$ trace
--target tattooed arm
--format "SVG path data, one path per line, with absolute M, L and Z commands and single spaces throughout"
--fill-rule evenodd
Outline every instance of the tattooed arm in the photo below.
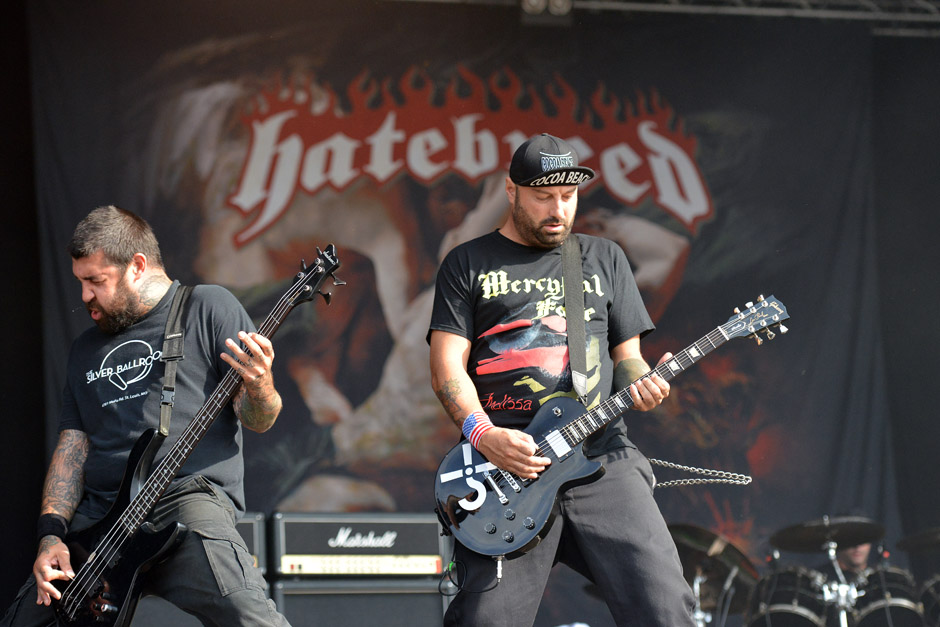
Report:
M 433 329 L 430 340 L 430 363 L 432 388 L 453 422 L 460 428 L 470 413 L 483 410 L 478 393 L 467 371 L 470 344 L 468 340 L 458 335 Z M 519 430 L 494 427 L 481 436 L 478 447 L 480 452 L 492 463 L 502 469 L 526 478 L 535 478 L 551 461 L 547 458 L 535 456 L 536 448 L 533 437 Z
M 239 419 L 246 428 L 258 432 L 264 432 L 272 427 L 282 409 L 282 400 L 274 385 L 271 367 L 274 357 L 273 347 L 269 339 L 257 333 L 240 332 L 238 336 L 247 349 L 243 350 L 237 343 L 230 339 L 225 341 L 232 354 L 222 353 L 221 358 L 235 369 L 244 381 L 233 401 L 234 410 Z
M 83 431 L 66 429 L 60 433 L 44 485 L 41 509 L 41 514 L 56 514 L 69 521 L 74 514 L 83 492 L 84 464 L 88 456 L 89 444 L 87 435 Z M 39 550 L 33 569 L 37 584 L 37 604 L 49 605 L 51 597 L 60 599 L 60 593 L 50 582 L 57 579 L 70 579 L 75 575 L 71 567 L 68 548 L 57 536 L 48 535 L 40 539 Z

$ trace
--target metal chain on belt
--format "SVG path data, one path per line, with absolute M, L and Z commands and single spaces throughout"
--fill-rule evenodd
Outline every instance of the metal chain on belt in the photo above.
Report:
M 654 484 L 656 488 L 686 485 L 694 485 L 718 483 L 723 483 L 739 485 L 747 485 L 753 480 L 750 476 L 731 472 L 686 466 L 658 459 L 648 458 L 649 463 L 667 468 L 684 471 L 689 473 L 702 475 L 709 478 L 696 477 L 692 478 L 673 480 Z

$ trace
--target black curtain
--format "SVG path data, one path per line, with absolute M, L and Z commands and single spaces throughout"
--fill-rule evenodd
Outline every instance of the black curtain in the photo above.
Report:
M 936 272 L 940 269 L 940 248 L 935 240 L 940 232 L 940 153 L 940 85 L 935 79 L 940 56 L 940 41 L 924 39 L 881 38 L 876 41 L 874 61 L 874 125 L 875 189 L 878 231 L 882 321 L 884 326 L 885 351 L 901 518 L 906 535 L 940 527 L 940 472 L 936 470 L 940 425 L 933 403 L 934 378 L 940 371 L 940 326 L 935 319 L 940 293 Z M 940 548 L 910 553 L 911 566 L 920 579 L 940 571 Z
M 0 101 L 0 144 L 0 197 L 5 206 L 0 214 L 3 226 L 2 264 L 5 276 L 1 311 L 4 351 L 0 397 L 2 412 L 2 434 L 0 438 L 0 508 L 5 513 L 0 518 L 0 542 L 3 567 L 0 572 L 0 615 L 5 610 L 30 569 L 35 556 L 35 519 L 38 514 L 41 485 L 46 465 L 46 458 L 43 443 L 45 419 L 43 395 L 41 312 L 39 277 L 39 250 L 37 244 L 37 219 L 33 175 L 26 0 L 13 0 L 5 5 L 0 51 L 3 62 L 4 94 Z

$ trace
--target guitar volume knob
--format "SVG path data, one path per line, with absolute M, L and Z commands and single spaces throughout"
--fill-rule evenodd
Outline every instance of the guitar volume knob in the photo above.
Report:
M 505 510 L 504 515 L 507 520 L 514 520 L 515 518 L 515 514 L 514 510 L 510 509 L 506 509 L 508 510 Z
M 526 517 L 523 521 L 523 526 L 527 529 L 531 530 L 535 528 L 535 524 L 534 520 L 530 517 Z
M 487 523 L 484 527 L 484 531 L 488 534 L 493 534 L 496 532 L 497 528 L 495 524 L 491 522 Z
M 507 530 L 502 534 L 502 538 L 505 542 L 510 543 L 514 541 L 514 536 L 512 532 Z

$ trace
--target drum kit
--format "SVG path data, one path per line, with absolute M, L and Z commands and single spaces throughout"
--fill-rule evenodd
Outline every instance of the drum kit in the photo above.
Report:
M 787 527 L 774 533 L 768 541 L 774 550 L 768 559 L 769 573 L 762 577 L 745 555 L 724 537 L 694 525 L 672 524 L 669 528 L 677 547 L 685 576 L 692 589 L 695 600 L 694 620 L 699 627 L 711 623 L 723 627 L 730 615 L 743 614 L 746 627 L 940 627 L 940 574 L 930 578 L 918 588 L 910 572 L 889 565 L 886 559 L 857 573 L 842 571 L 836 557 L 838 549 L 867 544 L 878 545 L 886 535 L 884 527 L 867 518 L 857 516 L 825 517 Z M 906 537 L 896 544 L 900 550 L 915 552 L 940 549 L 940 527 Z M 780 563 L 780 551 L 799 553 L 824 553 L 829 561 L 822 570 L 798 566 L 785 566 Z

